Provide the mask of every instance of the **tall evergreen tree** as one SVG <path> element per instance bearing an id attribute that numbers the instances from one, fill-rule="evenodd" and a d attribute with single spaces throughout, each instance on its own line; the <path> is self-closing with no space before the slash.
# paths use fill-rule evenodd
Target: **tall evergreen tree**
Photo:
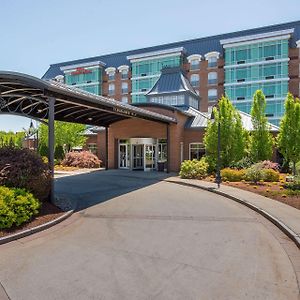
<path id="1" fill-rule="evenodd" d="M 253 100 L 251 111 L 251 117 L 253 126 L 253 130 L 250 137 L 250 156 L 254 162 L 271 159 L 273 151 L 273 146 L 274 142 L 268 123 L 267 117 L 265 116 L 266 102 L 264 94 L 261 90 L 257 90 L 254 95 Z"/>
<path id="2" fill-rule="evenodd" d="M 286 161 L 291 161 L 293 164 L 293 173 L 295 176 L 296 170 L 296 164 L 300 159 L 300 100 L 293 97 L 293 95 L 289 93 L 287 96 L 285 103 L 285 113 L 280 123 L 280 128 L 278 138 L 278 146 L 280 151 L 284 157 Z"/>
<path id="3" fill-rule="evenodd" d="M 217 160 L 218 130 L 218 123 L 220 120 L 221 154 L 221 167 L 227 167 L 243 158 L 245 154 L 246 142 L 246 132 L 242 126 L 241 116 L 231 102 L 227 97 L 222 97 L 218 103 L 218 108 L 213 108 L 214 117 L 214 121 L 209 121 L 207 129 L 204 137 L 204 141 L 206 150 L 206 157 L 209 164 L 212 169 L 215 169 Z"/>

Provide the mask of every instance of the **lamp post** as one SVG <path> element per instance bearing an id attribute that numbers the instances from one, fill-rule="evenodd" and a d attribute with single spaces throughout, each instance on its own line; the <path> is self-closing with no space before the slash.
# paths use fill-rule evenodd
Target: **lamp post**
<path id="1" fill-rule="evenodd" d="M 214 106 L 217 110 L 219 114 L 218 119 L 218 133 L 217 152 L 217 158 L 216 175 L 215 181 L 217 184 L 218 188 L 220 188 L 221 181 L 222 181 L 220 172 L 221 166 L 221 137 L 220 116 L 220 112 L 218 104 Z M 212 110 L 211 119 L 214 120 L 215 120 L 214 109 Z"/>

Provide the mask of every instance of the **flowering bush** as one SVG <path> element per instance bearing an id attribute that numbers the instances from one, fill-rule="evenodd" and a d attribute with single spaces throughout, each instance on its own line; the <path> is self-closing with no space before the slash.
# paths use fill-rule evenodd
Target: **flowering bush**
<path id="1" fill-rule="evenodd" d="M 221 170 L 221 176 L 223 181 L 236 182 L 240 181 L 244 178 L 245 174 L 245 172 L 244 170 L 240 170 L 234 169 L 226 168 Z"/>
<path id="2" fill-rule="evenodd" d="M 265 160 L 257 163 L 262 169 L 272 169 L 276 171 L 280 170 L 279 169 L 279 164 L 271 161 L 269 160 Z"/>
<path id="3" fill-rule="evenodd" d="M 2 186 L 0 188 L 0 229 L 12 227 L 14 225 L 19 226 L 29 220 L 35 215 L 37 214 L 40 207 L 40 202 L 30 193 L 23 189 L 15 188 L 9 188 Z"/>
<path id="4" fill-rule="evenodd" d="M 85 168 L 99 168 L 101 163 L 97 156 L 92 153 L 88 151 L 84 151 L 80 152 L 70 152 L 66 154 L 65 159 L 60 163 L 64 166 L 72 167 Z"/>
<path id="5" fill-rule="evenodd" d="M 207 176 L 208 163 L 206 162 L 204 158 L 200 159 L 202 160 L 195 160 L 197 159 L 191 160 L 186 160 L 182 162 L 180 172 L 179 174 L 181 178 L 194 179 L 201 179 Z"/>
<path id="6" fill-rule="evenodd" d="M 9 147 L 0 148 L 0 170 L 2 170 L 0 176 L 0 185 L 4 185 L 8 187 L 23 188 L 30 192 L 40 200 L 46 200 L 49 194 L 51 186 L 51 174 L 48 165 L 44 163 L 41 157 L 33 151 L 26 149 L 20 149 Z"/>
<path id="7" fill-rule="evenodd" d="M 252 181 L 252 182 L 256 183 L 261 180 L 263 179 L 263 174 L 261 165 L 259 163 L 251 166 L 250 168 L 246 169 L 245 175 L 245 179 L 248 181 Z"/>

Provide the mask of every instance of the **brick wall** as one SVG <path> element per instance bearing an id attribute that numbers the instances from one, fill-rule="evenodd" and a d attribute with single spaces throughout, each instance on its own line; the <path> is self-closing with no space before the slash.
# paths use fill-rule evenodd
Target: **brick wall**
<path id="1" fill-rule="evenodd" d="M 289 66 L 289 75 L 290 79 L 289 84 L 289 91 L 295 96 L 299 97 L 299 84 L 300 82 L 299 73 L 300 59 L 299 48 L 290 48 L 289 51 L 289 59 L 290 57 Z"/>

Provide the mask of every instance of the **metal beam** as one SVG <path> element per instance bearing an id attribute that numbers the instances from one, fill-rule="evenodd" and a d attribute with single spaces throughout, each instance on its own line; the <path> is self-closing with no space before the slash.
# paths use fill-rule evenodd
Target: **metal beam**
<path id="1" fill-rule="evenodd" d="M 106 139 L 105 146 L 106 150 L 105 151 L 105 169 L 108 170 L 108 127 L 105 127 L 105 141 Z"/>
<path id="2" fill-rule="evenodd" d="M 167 126 L 167 173 L 171 172 L 170 171 L 170 144 L 171 146 L 170 139 L 170 127 L 169 129 L 170 125 L 168 123 Z"/>
<path id="3" fill-rule="evenodd" d="M 50 202 L 54 203 L 54 158 L 55 132 L 54 128 L 55 112 L 54 107 L 56 99 L 52 97 L 48 99 L 49 101 L 48 125 L 48 147 L 49 149 L 48 158 L 51 174 L 51 185 L 50 198 Z"/>

